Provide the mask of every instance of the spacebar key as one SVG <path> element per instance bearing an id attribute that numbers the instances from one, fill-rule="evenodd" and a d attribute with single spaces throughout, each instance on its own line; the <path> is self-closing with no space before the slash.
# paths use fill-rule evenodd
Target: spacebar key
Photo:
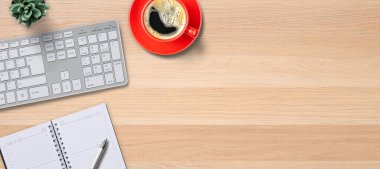
<path id="1" fill-rule="evenodd" d="M 48 83 L 47 82 L 47 80 L 45 75 L 41 75 L 43 76 L 38 76 L 30 78 L 18 80 L 17 83 L 19 89 L 27 87 L 39 85 Z"/>

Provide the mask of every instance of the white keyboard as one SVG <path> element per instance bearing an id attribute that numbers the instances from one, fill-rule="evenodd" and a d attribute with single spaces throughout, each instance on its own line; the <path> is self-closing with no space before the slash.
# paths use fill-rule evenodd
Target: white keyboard
<path id="1" fill-rule="evenodd" d="M 117 20 L 108 22 L 56 31 L 33 36 L 16 38 L 11 40 L 0 41 L 0 109 L 46 100 L 84 93 L 126 85 L 128 81 L 119 27 Z"/>

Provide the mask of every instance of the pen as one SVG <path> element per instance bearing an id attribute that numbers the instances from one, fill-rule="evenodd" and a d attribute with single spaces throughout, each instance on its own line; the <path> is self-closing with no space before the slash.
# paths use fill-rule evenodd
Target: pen
<path id="1" fill-rule="evenodd" d="M 97 169 L 104 154 L 108 144 L 108 140 L 106 139 L 105 139 L 100 146 L 98 152 L 92 165 L 91 169 Z"/>

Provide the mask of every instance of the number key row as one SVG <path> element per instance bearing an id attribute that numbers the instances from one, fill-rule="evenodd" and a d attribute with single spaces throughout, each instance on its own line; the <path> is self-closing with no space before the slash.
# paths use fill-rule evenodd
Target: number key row
<path id="1" fill-rule="evenodd" d="M 108 63 L 101 65 L 96 65 L 92 67 L 84 67 L 83 70 L 84 76 L 89 76 L 94 74 L 94 75 L 102 73 L 104 71 L 105 73 L 110 72 L 111 72 L 113 68 L 114 70 L 116 82 L 122 82 L 125 80 L 124 77 L 124 73 L 122 67 L 122 63 L 119 61 L 112 63 Z"/>
<path id="2" fill-rule="evenodd" d="M 19 47 L 21 44 L 21 46 L 25 46 L 31 44 L 36 44 L 40 42 L 40 39 L 38 37 L 34 37 L 29 40 L 30 39 L 24 39 L 19 42 L 20 41 L 15 41 L 8 43 L 4 43 L 0 44 L 0 50 L 4 50 L 5 49 Z"/>
<path id="3" fill-rule="evenodd" d="M 83 68 L 83 72 L 84 76 L 89 76 L 93 74 L 98 74 L 104 72 L 102 71 L 107 72 L 111 72 L 112 70 L 112 65 L 111 63 L 107 63 L 102 65 L 97 65 L 90 67 L 85 67 Z"/>
<path id="4" fill-rule="evenodd" d="M 81 58 L 82 64 L 82 66 L 87 66 L 91 64 L 92 61 L 92 64 L 97 64 L 101 62 L 100 57 L 99 55 L 94 55 L 90 57 L 85 57 Z M 110 55 L 109 53 L 105 53 L 101 55 L 102 61 L 105 62 L 111 61 L 110 60 Z"/>
<path id="5" fill-rule="evenodd" d="M 51 51 L 63 49 L 65 48 L 64 41 L 55 41 L 57 42 L 46 43 L 45 46 L 45 51 L 49 52 Z M 65 39 L 66 48 L 70 48 L 75 46 L 74 41 L 73 39 L 67 39 L 66 41 Z"/>
<path id="6" fill-rule="evenodd" d="M 49 62 L 53 62 L 57 60 L 61 60 L 66 59 L 66 52 L 67 54 L 67 58 L 75 58 L 77 56 L 75 50 L 76 49 L 70 49 L 66 51 L 59 51 L 55 53 L 47 53 L 47 61 Z"/>
<path id="7" fill-rule="evenodd" d="M 56 83 L 52 84 L 52 90 L 54 95 L 57 95 L 62 93 L 63 90 L 63 93 L 68 93 L 74 90 L 75 91 L 81 90 L 82 88 L 81 82 L 80 79 L 75 79 L 77 80 L 69 81 L 64 81 L 61 83 Z"/>
<path id="8" fill-rule="evenodd" d="M 88 37 L 84 36 L 78 38 L 78 43 L 80 46 L 85 45 L 87 44 L 87 40 L 88 38 L 88 43 L 90 44 L 97 43 L 99 38 L 99 42 L 107 41 L 107 33 L 101 33 L 96 36 L 97 35 L 89 35 Z M 110 40 L 118 39 L 117 38 L 117 32 L 115 31 L 110 31 L 112 32 L 108 32 L 109 41 Z"/>

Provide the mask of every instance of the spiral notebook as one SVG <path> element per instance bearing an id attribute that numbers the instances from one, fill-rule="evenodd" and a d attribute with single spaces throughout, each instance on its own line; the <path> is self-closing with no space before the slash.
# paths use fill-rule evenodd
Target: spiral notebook
<path id="1" fill-rule="evenodd" d="M 124 161 L 107 109 L 105 104 L 101 104 L 94 107 L 66 116 L 36 126 L 4 137 L 0 139 L 0 150 L 2 154 L 3 160 L 7 169 L 89 169 L 103 140 L 108 139 L 109 143 L 106 151 L 99 167 L 101 169 L 126 169 Z"/>

